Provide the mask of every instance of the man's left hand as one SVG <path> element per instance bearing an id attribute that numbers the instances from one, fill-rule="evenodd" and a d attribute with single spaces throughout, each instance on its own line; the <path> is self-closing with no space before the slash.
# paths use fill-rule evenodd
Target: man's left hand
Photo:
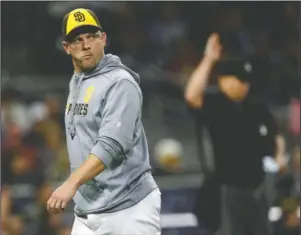
<path id="1" fill-rule="evenodd" d="M 50 197 L 47 203 L 47 210 L 51 213 L 56 214 L 61 212 L 66 208 L 67 204 L 71 201 L 75 194 L 77 190 L 77 187 L 69 182 L 70 181 L 65 181 L 62 185 L 55 190 Z"/>

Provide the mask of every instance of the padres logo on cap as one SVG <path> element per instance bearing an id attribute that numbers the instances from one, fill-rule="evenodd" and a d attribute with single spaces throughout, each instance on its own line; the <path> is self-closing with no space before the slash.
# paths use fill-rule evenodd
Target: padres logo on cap
<path id="1" fill-rule="evenodd" d="M 81 22 L 85 21 L 85 15 L 80 12 L 76 12 L 75 14 L 74 12 L 74 17 L 77 22 Z"/>
<path id="2" fill-rule="evenodd" d="M 63 20 L 62 29 L 63 35 L 66 36 L 72 32 L 73 30 L 78 28 L 82 26 L 92 26 L 98 28 L 102 31 L 102 28 L 97 17 L 91 10 L 82 8 L 78 8 L 78 9 L 73 10 L 67 14 L 65 16 Z"/>

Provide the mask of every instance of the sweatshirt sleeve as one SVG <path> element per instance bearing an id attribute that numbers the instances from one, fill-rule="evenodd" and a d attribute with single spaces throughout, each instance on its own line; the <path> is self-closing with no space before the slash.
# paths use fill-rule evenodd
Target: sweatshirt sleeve
<path id="1" fill-rule="evenodd" d="M 140 118 L 141 110 L 141 98 L 138 90 L 132 82 L 126 79 L 122 79 L 111 86 L 105 98 L 104 105 L 101 115 L 102 115 L 102 121 L 100 127 L 97 141 L 94 147 L 92 148 L 91 153 L 100 159 L 104 163 L 106 167 L 111 168 L 117 164 L 115 163 L 121 163 L 124 157 L 124 153 L 128 151 L 132 147 L 135 135 L 135 129 L 137 120 Z"/>

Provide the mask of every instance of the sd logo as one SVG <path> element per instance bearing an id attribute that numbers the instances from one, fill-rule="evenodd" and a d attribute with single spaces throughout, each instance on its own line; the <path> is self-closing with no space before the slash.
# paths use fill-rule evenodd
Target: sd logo
<path id="1" fill-rule="evenodd" d="M 74 17 L 77 22 L 81 22 L 85 21 L 85 17 L 83 13 L 79 12 L 75 12 L 77 13 L 74 13 Z"/>

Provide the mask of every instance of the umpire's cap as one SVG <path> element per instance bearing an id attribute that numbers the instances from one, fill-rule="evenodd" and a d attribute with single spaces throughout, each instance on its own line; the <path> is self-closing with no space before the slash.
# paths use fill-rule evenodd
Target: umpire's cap
<path id="1" fill-rule="evenodd" d="M 240 80 L 248 83 L 252 83 L 253 75 L 253 69 L 252 64 L 248 60 L 240 59 L 236 59 L 230 58 L 232 59 L 228 59 L 221 61 L 217 64 L 217 68 L 216 70 L 219 76 L 220 75 L 230 75 L 235 76 Z"/>
<path id="2" fill-rule="evenodd" d="M 103 31 L 103 29 L 99 22 L 99 21 L 95 13 L 88 9 L 81 8 L 77 8 L 66 14 L 63 19 L 62 26 L 62 32 L 65 39 L 65 40 L 69 41 L 70 40 L 75 36 L 81 33 L 95 31 L 99 31 L 97 30 Z"/>

